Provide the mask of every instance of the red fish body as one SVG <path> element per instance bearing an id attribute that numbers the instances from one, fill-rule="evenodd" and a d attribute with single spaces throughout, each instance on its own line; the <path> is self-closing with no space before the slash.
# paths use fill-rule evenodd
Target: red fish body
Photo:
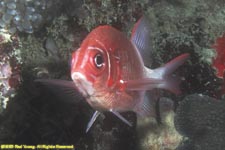
<path id="1" fill-rule="evenodd" d="M 148 43 L 149 45 L 149 27 L 146 26 L 147 24 L 143 17 L 135 26 L 131 40 L 130 40 L 121 32 L 108 25 L 96 27 L 85 39 L 78 50 L 72 54 L 71 76 L 75 84 L 79 90 L 86 98 L 88 103 L 96 110 L 97 110 L 89 124 L 88 130 L 99 114 L 99 112 L 106 111 L 110 111 L 120 118 L 126 123 L 130 125 L 128 121 L 119 114 L 119 112 L 128 111 L 133 111 L 141 115 L 150 115 L 150 104 L 149 100 L 145 98 L 145 91 L 155 88 L 161 88 L 169 90 L 175 93 L 179 93 L 178 84 L 173 82 L 174 78 L 169 75 L 178 67 L 183 64 L 188 57 L 188 54 L 184 54 L 176 58 L 163 67 L 153 70 L 150 69 L 144 66 L 143 57 L 149 48 Z"/>
<path id="2" fill-rule="evenodd" d="M 143 92 L 139 91 L 125 91 L 125 81 L 140 79 L 144 78 L 144 73 L 143 62 L 139 54 L 134 47 L 130 41 L 126 38 L 124 34 L 115 29 L 110 26 L 100 26 L 92 31 L 83 42 L 78 50 L 73 54 L 73 59 L 71 73 L 72 78 L 77 86 L 80 90 L 85 95 L 89 97 L 87 100 L 90 105 L 94 108 L 101 111 L 104 110 L 108 110 L 112 109 L 118 111 L 125 111 L 132 110 L 138 102 Z M 99 54 L 103 62 L 101 67 L 97 67 L 95 63 L 96 56 L 98 57 Z M 86 79 L 83 80 L 78 77 L 81 73 Z M 82 85 L 84 81 L 87 86 L 83 85 Z M 79 84 L 79 80 L 81 80 Z"/>
<path id="3" fill-rule="evenodd" d="M 62 85 L 67 88 L 76 88 L 80 91 L 87 101 L 96 111 L 88 124 L 86 132 L 88 131 L 100 113 L 104 111 L 110 111 L 127 124 L 131 126 L 131 123 L 124 118 L 120 113 L 124 111 L 133 111 L 142 116 L 148 116 L 153 114 L 151 101 L 155 98 L 145 92 L 157 88 L 165 89 L 175 93 L 179 93 L 178 85 L 180 80 L 177 78 L 171 75 L 177 68 L 185 62 L 189 55 L 187 54 L 182 54 L 166 64 L 165 66 L 152 70 L 147 67 L 151 60 L 150 29 L 149 23 L 145 17 L 142 17 L 136 24 L 133 30 L 131 41 L 121 32 L 112 27 L 107 25 L 98 27 L 91 31 L 87 37 L 83 41 L 79 49 L 72 54 L 71 69 L 71 77 L 74 82 L 54 81 L 38 81 L 44 83 L 49 83 L 54 86 Z"/>

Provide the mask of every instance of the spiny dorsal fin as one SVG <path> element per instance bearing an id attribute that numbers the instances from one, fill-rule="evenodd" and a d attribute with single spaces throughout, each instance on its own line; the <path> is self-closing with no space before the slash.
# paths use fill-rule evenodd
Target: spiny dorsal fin
<path id="1" fill-rule="evenodd" d="M 134 26 L 132 30 L 131 42 L 133 43 L 133 44 L 137 49 L 142 57 L 143 61 L 145 66 L 150 67 L 152 62 L 151 56 L 152 56 L 151 40 L 150 35 L 151 30 L 150 28 L 150 24 L 146 16 L 142 16 Z"/>

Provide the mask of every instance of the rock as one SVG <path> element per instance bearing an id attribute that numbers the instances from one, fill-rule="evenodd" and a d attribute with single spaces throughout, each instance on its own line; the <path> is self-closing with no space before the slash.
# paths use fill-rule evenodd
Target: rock
<path id="1" fill-rule="evenodd" d="M 183 141 L 177 149 L 180 150 L 198 150 L 202 149 L 207 150 L 222 150 L 225 146 L 225 127 L 224 129 L 225 121 L 225 102 L 206 96 L 202 95 L 194 94 L 195 95 L 190 95 L 185 98 L 180 104 L 177 109 L 175 117 L 175 126 L 179 133 L 188 138 L 187 140 Z"/>

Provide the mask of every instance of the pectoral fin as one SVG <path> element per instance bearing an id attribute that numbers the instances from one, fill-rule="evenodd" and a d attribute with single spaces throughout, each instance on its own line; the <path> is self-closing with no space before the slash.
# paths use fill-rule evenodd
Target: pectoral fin
<path id="1" fill-rule="evenodd" d="M 35 82 L 41 89 L 48 90 L 54 94 L 61 99 L 66 101 L 68 102 L 72 102 L 72 103 L 80 101 L 83 97 L 79 91 L 78 91 L 76 86 L 73 82 L 73 81 L 62 80 L 54 79 L 39 79 L 35 80 Z"/>

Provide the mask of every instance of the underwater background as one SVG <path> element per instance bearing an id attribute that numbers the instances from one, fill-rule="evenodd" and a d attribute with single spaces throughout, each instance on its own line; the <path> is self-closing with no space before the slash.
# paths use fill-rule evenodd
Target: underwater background
<path id="1" fill-rule="evenodd" d="M 225 6 L 223 0 L 130 0 L 26 0 L 0 0 L 0 144 L 17 144 L 36 145 L 40 144 L 53 145 L 74 145 L 75 150 L 208 150 L 225 150 L 225 101 L 224 97 L 225 89 L 224 75 L 225 63 Z M 160 125 L 154 117 L 140 120 L 133 112 L 122 113 L 128 120 L 135 123 L 134 127 L 129 127 L 111 114 L 107 112 L 100 116 L 89 132 L 85 133 L 86 126 L 94 110 L 89 106 L 81 96 L 77 96 L 76 103 L 67 102 L 66 97 L 61 97 L 46 88 L 37 86 L 34 82 L 35 79 L 59 79 L 70 80 L 70 61 L 71 53 L 79 47 L 82 41 L 91 30 L 100 25 L 108 24 L 123 32 L 130 38 L 132 27 L 143 14 L 150 20 L 151 31 L 152 63 L 151 68 L 157 68 L 182 53 L 189 53 L 191 58 L 175 72 L 183 78 L 181 86 L 182 94 L 177 96 L 166 91 L 160 90 L 161 100 L 171 100 L 175 103 L 170 106 L 160 105 Z"/>

